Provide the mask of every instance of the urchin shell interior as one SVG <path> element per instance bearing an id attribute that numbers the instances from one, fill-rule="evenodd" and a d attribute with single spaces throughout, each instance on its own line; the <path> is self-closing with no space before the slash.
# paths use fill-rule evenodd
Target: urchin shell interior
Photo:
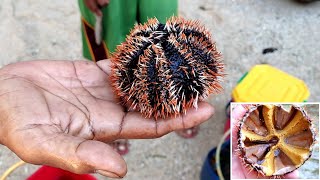
<path id="1" fill-rule="evenodd" d="M 292 106 L 289 113 L 280 106 L 270 105 L 259 105 L 259 106 L 252 108 L 245 116 L 241 122 L 238 136 L 240 137 L 238 142 L 244 162 L 265 175 L 266 176 L 282 176 L 298 168 L 311 156 L 312 148 L 314 141 L 314 135 L 310 118 L 306 114 L 304 110 L 300 107 Z"/>
<path id="2" fill-rule="evenodd" d="M 136 25 L 131 32 L 124 43 L 119 46 L 111 59 L 113 63 L 111 76 L 112 84 L 118 96 L 123 104 L 130 109 L 138 110 L 147 117 L 164 118 L 184 112 L 190 107 L 197 107 L 197 102 L 205 98 L 211 93 L 218 93 L 221 89 L 220 82 L 223 75 L 223 64 L 220 60 L 221 56 L 216 47 L 209 32 L 196 21 L 189 21 L 182 18 L 171 18 L 165 24 L 161 24 L 157 19 L 151 19 L 143 25 Z"/>

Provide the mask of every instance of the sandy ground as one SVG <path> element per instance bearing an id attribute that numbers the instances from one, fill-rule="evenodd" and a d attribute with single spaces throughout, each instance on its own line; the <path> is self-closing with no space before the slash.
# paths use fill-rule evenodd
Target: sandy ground
<path id="1" fill-rule="evenodd" d="M 309 87 L 311 94 L 309 101 L 320 101 L 320 66 L 318 62 L 320 55 L 319 47 L 320 37 L 320 2 L 305 5 L 296 3 L 290 0 L 274 0 L 264 1 L 242 0 L 237 1 L 229 0 L 180 0 L 180 15 L 192 19 L 198 19 L 206 25 L 212 32 L 217 42 L 217 46 L 224 56 L 227 76 L 223 85 L 224 91 L 222 95 L 211 97 L 210 101 L 216 106 L 216 114 L 210 120 L 202 125 L 200 134 L 194 139 L 190 140 L 181 139 L 173 133 L 156 140 L 137 140 L 131 141 L 130 154 L 125 157 L 128 163 L 128 175 L 123 179 L 199 179 L 199 173 L 204 159 L 208 151 L 216 146 L 223 132 L 223 128 L 226 118 L 224 112 L 224 106 L 230 99 L 231 90 L 235 86 L 238 79 L 254 65 L 262 63 L 268 63 L 303 80 Z M 80 17 L 76 1 L 57 0 L 53 1 L 21 0 L 2 0 L 0 4 L 0 67 L 9 63 L 37 59 L 82 59 L 80 33 Z M 0 175 L 12 164 L 18 160 L 16 156 L 4 147 L 0 145 Z M 11 176 L 11 179 L 24 179 L 35 170 L 36 166 L 27 165 L 21 168 Z M 263 55 L 262 50 L 271 47 L 279 49 L 273 53 Z"/>

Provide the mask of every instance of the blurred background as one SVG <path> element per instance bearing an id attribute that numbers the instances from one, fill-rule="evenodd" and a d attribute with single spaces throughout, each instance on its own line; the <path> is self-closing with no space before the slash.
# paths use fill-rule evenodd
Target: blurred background
<path id="1" fill-rule="evenodd" d="M 196 0 L 179 0 L 179 15 L 191 19 L 198 19 L 211 31 L 217 43 L 217 48 L 222 52 L 227 75 L 223 84 L 224 90 L 222 94 L 210 97 L 210 102 L 216 107 L 216 113 L 209 121 L 201 125 L 199 135 L 192 139 L 183 139 L 172 133 L 156 140 L 130 140 L 130 153 L 124 157 L 128 163 L 128 174 L 124 179 L 128 180 L 135 179 L 184 179 L 188 180 L 199 179 L 201 167 L 209 150 L 216 146 L 223 134 L 223 129 L 227 118 L 225 114 L 225 106 L 231 98 L 231 92 L 240 78 L 256 64 L 267 63 L 292 75 L 304 81 L 309 88 L 311 94 L 307 101 L 314 102 L 320 100 L 320 66 L 319 62 L 320 58 L 320 2 L 304 4 L 298 3 L 292 0 L 270 0 L 266 1 L 248 0 Z M 41 59 L 60 60 L 82 60 L 80 25 L 80 14 L 77 0 L 69 1 L 63 0 L 49 1 L 27 0 L 1 0 L 0 7 L 0 67 L 13 62 Z M 19 159 L 3 146 L 0 146 L 0 174 Z M 19 169 L 10 176 L 11 179 L 24 179 L 36 170 L 38 166 L 28 165 Z M 270 48 L 275 50 L 266 54 L 262 51 Z M 100 176 L 96 176 L 100 179 L 107 179 Z M 313 177 L 311 172 L 309 177 Z"/>

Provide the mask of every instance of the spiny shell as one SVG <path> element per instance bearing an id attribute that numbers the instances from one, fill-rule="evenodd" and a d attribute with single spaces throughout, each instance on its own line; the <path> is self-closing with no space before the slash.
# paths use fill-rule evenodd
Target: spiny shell
<path id="1" fill-rule="evenodd" d="M 111 76 L 112 84 L 120 100 L 128 109 L 140 111 L 145 117 L 164 118 L 186 112 L 187 109 L 193 106 L 197 108 L 197 102 L 205 98 L 211 93 L 218 93 L 221 89 L 220 82 L 223 75 L 223 64 L 220 60 L 221 56 L 216 47 L 209 32 L 199 22 L 186 20 L 182 18 L 171 18 L 164 24 L 159 23 L 158 19 L 149 19 L 147 23 L 138 25 L 133 28 L 130 34 L 122 44 L 118 47 L 111 59 L 113 63 Z"/>

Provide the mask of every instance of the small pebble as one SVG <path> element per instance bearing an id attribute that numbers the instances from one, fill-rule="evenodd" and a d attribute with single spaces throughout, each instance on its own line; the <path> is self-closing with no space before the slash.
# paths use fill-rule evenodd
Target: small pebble
<path id="1" fill-rule="evenodd" d="M 265 54 L 272 53 L 278 50 L 277 48 L 271 47 L 269 48 L 267 48 L 263 49 L 262 54 Z"/>

